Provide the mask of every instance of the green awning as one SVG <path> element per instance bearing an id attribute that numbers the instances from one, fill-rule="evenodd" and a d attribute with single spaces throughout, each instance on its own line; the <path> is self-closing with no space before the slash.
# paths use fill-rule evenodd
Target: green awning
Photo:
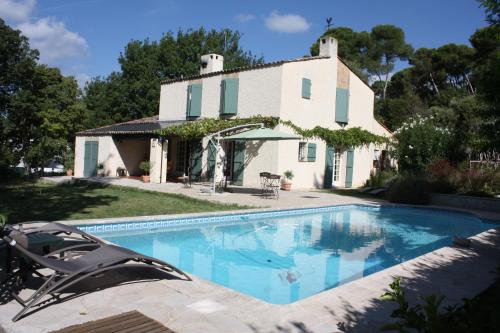
<path id="1" fill-rule="evenodd" d="M 221 138 L 224 140 L 229 140 L 233 141 L 240 140 L 246 141 L 261 140 L 298 140 L 302 137 L 294 134 L 291 134 L 268 128 L 257 128 L 259 129 L 254 129 L 246 131 L 236 134 Z"/>

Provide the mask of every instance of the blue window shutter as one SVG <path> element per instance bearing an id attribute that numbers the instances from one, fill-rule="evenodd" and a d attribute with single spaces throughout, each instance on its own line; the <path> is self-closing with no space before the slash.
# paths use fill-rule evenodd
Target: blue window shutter
<path id="1" fill-rule="evenodd" d="M 348 188 L 352 187 L 353 172 L 354 158 L 354 150 L 350 148 L 347 152 L 346 159 L 346 172 L 345 187 Z"/>
<path id="2" fill-rule="evenodd" d="M 199 117 L 201 114 L 202 89 L 202 84 L 193 84 L 188 86 L 188 95 L 187 112 L 187 116 L 190 117 Z"/>
<path id="3" fill-rule="evenodd" d="M 316 144 L 314 143 L 309 143 L 307 146 L 307 161 L 310 162 L 314 162 L 316 159 Z"/>
<path id="4" fill-rule="evenodd" d="M 97 176 L 98 153 L 98 141 L 86 141 L 84 147 L 85 147 L 84 152 L 84 172 L 83 170 L 84 177 L 92 177 Z"/>
<path id="5" fill-rule="evenodd" d="M 227 78 L 222 81 L 221 90 L 222 88 L 221 101 L 221 114 L 237 114 L 238 101 L 239 79 L 237 78 Z"/>
<path id="6" fill-rule="evenodd" d="M 341 88 L 337 88 L 336 91 L 336 104 L 335 117 L 335 121 L 341 123 L 348 123 L 348 114 L 349 94 L 349 90 L 347 89 Z"/>
<path id="7" fill-rule="evenodd" d="M 202 141 L 200 140 L 193 140 L 191 143 L 192 155 L 192 159 L 191 163 L 192 163 L 191 175 L 192 179 L 197 180 L 201 179 L 202 163 L 202 156 L 203 152 Z"/>
<path id="8" fill-rule="evenodd" d="M 208 148 L 207 165 L 207 169 L 206 173 L 208 180 L 213 179 L 213 178 L 215 167 L 216 153 L 216 149 L 214 145 L 210 140 L 208 143 Z"/>
<path id="9" fill-rule="evenodd" d="M 241 186 L 243 183 L 243 178 L 245 163 L 244 164 L 245 158 L 245 149 L 246 145 L 245 141 L 236 141 L 234 146 L 233 169 L 233 175 L 232 184 Z"/>
<path id="10" fill-rule="evenodd" d="M 310 99 L 311 95 L 311 80 L 306 78 L 302 78 L 302 98 Z"/>
<path id="11" fill-rule="evenodd" d="M 334 154 L 335 152 L 333 146 L 329 145 L 327 145 L 326 149 L 325 164 L 325 168 L 324 179 L 323 188 L 328 189 L 332 188 L 333 180 L 333 174 Z"/>

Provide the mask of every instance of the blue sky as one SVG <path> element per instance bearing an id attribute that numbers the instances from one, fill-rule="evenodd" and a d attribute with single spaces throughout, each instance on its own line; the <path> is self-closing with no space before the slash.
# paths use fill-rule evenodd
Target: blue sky
<path id="1" fill-rule="evenodd" d="M 214 0 L 209 1 L 151 0 L 0 0 L 0 16 L 10 25 L 19 29 L 32 40 L 32 45 L 40 49 L 41 62 L 60 67 L 65 74 L 76 76 L 81 83 L 91 77 L 99 75 L 104 76 L 115 70 L 119 70 L 117 59 L 127 42 L 133 39 L 159 39 L 163 33 L 172 30 L 203 27 L 210 29 L 230 28 L 243 33 L 242 46 L 256 55 L 263 55 L 266 61 L 293 58 L 308 54 L 310 45 L 325 30 L 325 17 L 332 16 L 334 26 L 347 26 L 359 31 L 368 30 L 379 24 L 394 24 L 404 29 L 407 41 L 415 47 L 436 47 L 450 42 L 468 44 L 468 38 L 476 29 L 486 25 L 483 11 L 475 0 L 332 0 L 315 1 L 277 0 L 232 1 Z"/>

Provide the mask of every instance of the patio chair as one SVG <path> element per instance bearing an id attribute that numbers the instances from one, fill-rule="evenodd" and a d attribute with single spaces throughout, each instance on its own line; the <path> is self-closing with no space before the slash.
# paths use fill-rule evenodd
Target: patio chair
<path id="1" fill-rule="evenodd" d="M 20 232 L 13 231 L 5 233 L 2 239 L 12 246 L 24 257 L 29 259 L 32 263 L 30 270 L 37 275 L 43 278 L 45 281 L 29 298 L 23 299 L 14 292 L 11 293 L 12 297 L 18 301 L 24 308 L 11 319 L 15 322 L 24 315 L 29 309 L 38 304 L 45 303 L 42 299 L 47 295 L 50 295 L 57 299 L 59 294 L 71 286 L 83 280 L 100 275 L 112 270 L 124 268 L 152 268 L 171 273 L 176 273 L 190 281 L 192 280 L 187 274 L 174 266 L 160 260 L 147 256 L 142 255 L 133 251 L 114 245 L 110 245 L 96 244 L 97 248 L 87 252 L 80 256 L 75 258 L 61 254 L 60 249 L 44 256 L 36 254 L 28 250 L 28 237 Z M 49 276 L 45 276 L 39 270 L 49 269 L 54 272 Z"/>
<path id="2" fill-rule="evenodd" d="M 267 190 L 268 183 L 268 179 L 270 175 L 271 177 L 271 173 L 267 172 L 262 172 L 258 175 L 260 175 L 261 193 L 263 196 Z"/>
<path id="3" fill-rule="evenodd" d="M 272 174 L 268 177 L 267 190 L 268 188 L 267 193 L 268 192 L 270 197 L 275 197 L 273 198 L 279 199 L 279 193 L 281 181 L 281 176 Z"/>

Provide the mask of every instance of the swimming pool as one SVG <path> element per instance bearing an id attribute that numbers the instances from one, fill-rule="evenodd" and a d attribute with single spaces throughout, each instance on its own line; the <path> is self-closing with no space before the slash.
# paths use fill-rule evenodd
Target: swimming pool
<path id="1" fill-rule="evenodd" d="M 368 275 L 450 244 L 453 236 L 468 237 L 498 226 L 469 214 L 440 210 L 386 206 L 348 205 L 316 208 L 189 218 L 182 218 L 148 221 L 138 221 L 101 225 L 80 226 L 86 231 L 119 245 L 166 261 L 190 273 L 221 285 L 274 304 L 288 304 Z"/>

